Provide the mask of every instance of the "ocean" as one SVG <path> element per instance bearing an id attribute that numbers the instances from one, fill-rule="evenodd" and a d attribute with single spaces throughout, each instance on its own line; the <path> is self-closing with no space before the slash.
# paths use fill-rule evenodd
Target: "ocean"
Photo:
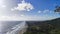
<path id="1" fill-rule="evenodd" d="M 20 31 L 26 30 L 27 26 L 26 28 L 27 25 L 25 21 L 0 21 L 0 34 L 19 34 Z M 23 34 L 22 31 L 21 34 Z"/>

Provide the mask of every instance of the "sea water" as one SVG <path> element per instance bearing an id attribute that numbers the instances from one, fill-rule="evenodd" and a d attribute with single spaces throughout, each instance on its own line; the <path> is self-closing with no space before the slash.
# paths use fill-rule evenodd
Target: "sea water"
<path id="1" fill-rule="evenodd" d="M 23 34 L 24 33 L 27 27 L 26 27 L 27 25 L 25 21 L 0 21 L 0 34 L 19 34 L 19 32 L 21 32 L 20 34 Z M 22 32 L 21 32 L 22 31 Z"/>

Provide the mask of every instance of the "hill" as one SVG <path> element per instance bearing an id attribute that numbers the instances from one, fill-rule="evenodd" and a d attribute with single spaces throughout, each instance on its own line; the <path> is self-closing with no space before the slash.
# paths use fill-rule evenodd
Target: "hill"
<path id="1" fill-rule="evenodd" d="M 56 19 L 45 21 L 26 21 L 26 22 L 28 25 L 27 31 L 23 34 L 60 34 L 60 18 L 56 18 Z"/>

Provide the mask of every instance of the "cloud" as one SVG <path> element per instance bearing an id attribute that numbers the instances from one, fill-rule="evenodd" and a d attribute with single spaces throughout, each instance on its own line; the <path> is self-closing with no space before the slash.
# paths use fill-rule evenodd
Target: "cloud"
<path id="1" fill-rule="evenodd" d="M 23 13 L 21 16 L 24 17 Z"/>
<path id="2" fill-rule="evenodd" d="M 26 18 L 15 16 L 0 16 L 0 21 L 8 21 L 19 20 L 25 19 Z"/>
<path id="3" fill-rule="evenodd" d="M 43 12 L 39 10 L 38 13 L 39 13 Z"/>
<path id="4" fill-rule="evenodd" d="M 33 9 L 34 9 L 34 8 L 31 3 L 28 3 L 23 0 L 19 5 L 18 3 L 18 6 L 11 9 L 12 11 L 16 10 L 23 11 L 29 11 Z"/>
<path id="5" fill-rule="evenodd" d="M 46 16 L 22 16 L 24 17 L 20 16 L 0 16 L 0 21 L 40 21 L 49 20 L 57 18 L 58 17 Z"/>
<path id="6" fill-rule="evenodd" d="M 38 13 L 45 14 L 50 14 L 55 12 L 51 10 L 46 10 L 48 9 L 42 11 L 40 10 L 39 9 Z"/>
<path id="7" fill-rule="evenodd" d="M 0 9 L 2 7 L 3 8 L 7 6 L 5 5 L 4 4 L 4 0 L 0 0 Z"/>
<path id="8" fill-rule="evenodd" d="M 51 10 L 47 10 L 47 9 L 42 12 L 44 13 L 51 13 Z"/>
<path id="9" fill-rule="evenodd" d="M 0 0 L 0 5 L 4 4 L 3 3 L 3 0 Z"/>
<path id="10" fill-rule="evenodd" d="M 7 5 L 1 5 L 0 7 L 3 8 L 7 7 L 5 6 Z"/>

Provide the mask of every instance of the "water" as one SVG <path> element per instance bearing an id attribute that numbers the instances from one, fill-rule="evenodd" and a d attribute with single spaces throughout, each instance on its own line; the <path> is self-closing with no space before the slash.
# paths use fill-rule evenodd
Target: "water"
<path id="1" fill-rule="evenodd" d="M 23 34 L 25 31 L 27 27 L 26 28 L 27 25 L 25 21 L 0 21 L 0 34 L 19 34 L 20 31 L 22 31 L 21 34 Z"/>

